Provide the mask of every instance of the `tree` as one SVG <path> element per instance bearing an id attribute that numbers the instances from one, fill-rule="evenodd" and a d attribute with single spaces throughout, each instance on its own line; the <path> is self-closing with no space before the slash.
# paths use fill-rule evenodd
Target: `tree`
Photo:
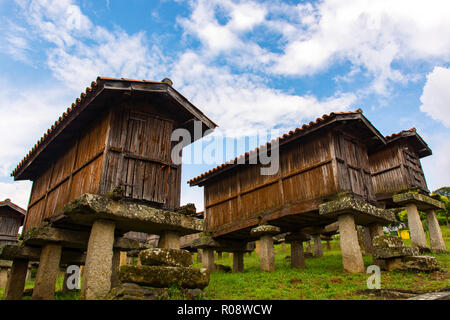
<path id="1" fill-rule="evenodd" d="M 433 194 L 441 196 L 440 197 L 441 202 L 445 205 L 445 209 L 439 210 L 437 212 L 437 216 L 439 221 L 439 217 L 445 217 L 447 227 L 449 227 L 449 223 L 448 218 L 450 211 L 450 187 L 443 187 L 433 192 Z"/>

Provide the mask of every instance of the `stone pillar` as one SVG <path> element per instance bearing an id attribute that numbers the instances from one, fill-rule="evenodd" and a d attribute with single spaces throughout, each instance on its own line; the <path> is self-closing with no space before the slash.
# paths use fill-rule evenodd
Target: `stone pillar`
<path id="1" fill-rule="evenodd" d="M 438 221 L 434 210 L 429 210 L 427 213 L 427 221 L 430 239 L 430 241 L 431 249 L 436 252 L 447 252 L 446 247 Z"/>
<path id="2" fill-rule="evenodd" d="M 301 241 L 297 240 L 298 241 L 292 241 L 291 244 L 291 266 L 294 268 L 304 269 L 306 268 L 305 259 L 304 255 L 303 244 Z"/>
<path id="3" fill-rule="evenodd" d="M 255 243 L 255 252 L 258 256 L 260 253 L 260 242 L 258 239 Z"/>
<path id="4" fill-rule="evenodd" d="M 121 254 L 120 250 L 115 250 L 117 249 L 113 250 L 112 266 L 111 275 L 111 288 L 117 287 L 119 284 L 118 268 L 120 267 Z"/>
<path id="5" fill-rule="evenodd" d="M 251 230 L 251 235 L 256 237 L 260 237 L 260 267 L 261 271 L 275 271 L 275 262 L 273 242 L 273 235 L 280 233 L 280 229 L 278 227 L 269 225 L 262 225 L 257 227 L 256 227 Z"/>
<path id="6" fill-rule="evenodd" d="M 281 244 L 281 252 L 283 252 L 284 254 L 285 250 L 286 245 L 284 240 Z"/>
<path id="7" fill-rule="evenodd" d="M 121 251 L 120 254 L 120 260 L 119 265 L 122 266 L 127 264 L 127 252 L 123 251 Z"/>
<path id="8" fill-rule="evenodd" d="M 214 272 L 215 270 L 214 255 L 214 251 L 212 248 L 208 248 L 206 247 L 202 249 L 202 264 L 203 268 L 205 268 L 210 272 Z"/>
<path id="9" fill-rule="evenodd" d="M 21 300 L 22 298 L 25 286 L 26 276 L 28 268 L 28 261 L 21 259 L 14 259 L 12 265 L 9 275 L 4 295 L 4 300 Z"/>
<path id="10" fill-rule="evenodd" d="M 10 268 L 5 267 L 1 267 L 0 270 L 0 289 L 5 289 L 6 287 L 8 276 L 8 269 Z"/>
<path id="11" fill-rule="evenodd" d="M 217 254 L 218 259 L 222 259 L 222 252 L 220 251 L 218 251 Z"/>
<path id="12" fill-rule="evenodd" d="M 107 295 L 111 288 L 111 280 L 113 253 L 114 236 L 115 222 L 104 220 L 98 220 L 93 223 L 89 239 L 86 258 L 82 289 L 81 295 L 82 299 L 90 300 L 101 299 Z"/>
<path id="13" fill-rule="evenodd" d="M 331 251 L 331 244 L 330 240 L 326 240 L 326 243 L 327 251 Z"/>
<path id="14" fill-rule="evenodd" d="M 201 263 L 202 261 L 202 249 L 197 249 L 197 263 Z"/>
<path id="15" fill-rule="evenodd" d="M 30 265 L 29 265 L 26 278 L 26 281 L 32 281 L 32 269 Z"/>
<path id="16" fill-rule="evenodd" d="M 412 203 L 406 205 L 407 214 L 408 218 L 408 225 L 410 230 L 412 247 L 416 247 L 420 249 L 427 248 L 427 244 L 425 235 L 422 223 L 420 219 L 419 213 L 416 205 Z"/>
<path id="17" fill-rule="evenodd" d="M 309 240 L 309 236 L 302 232 L 296 232 L 298 233 L 293 233 L 286 236 L 285 238 L 286 242 L 290 243 L 291 249 L 291 266 L 294 268 L 305 269 L 306 267 L 303 246 L 303 241 Z"/>
<path id="18" fill-rule="evenodd" d="M 263 271 L 274 271 L 275 269 L 274 250 L 273 243 L 273 239 L 271 235 L 263 235 L 260 239 L 260 269 Z"/>
<path id="19" fill-rule="evenodd" d="M 244 270 L 244 253 L 242 252 L 233 252 L 233 272 L 243 272 Z"/>
<path id="20" fill-rule="evenodd" d="M 373 252 L 373 248 L 372 239 L 373 239 L 371 235 L 370 228 L 364 225 L 362 233 L 363 232 L 364 249 L 366 254 L 372 254 Z"/>
<path id="21" fill-rule="evenodd" d="M 372 254 L 372 258 L 373 264 L 377 265 L 381 267 L 385 267 L 386 265 L 385 260 L 377 259 L 376 260 L 373 256 L 373 250 L 374 252 L 373 245 L 373 239 L 377 236 L 379 236 L 384 235 L 383 228 L 382 224 L 374 223 L 364 228 L 369 230 L 368 234 L 369 232 L 370 241 L 371 242 L 367 244 L 370 246 L 370 254 Z M 366 247 L 366 253 L 367 251 L 367 245 Z"/>
<path id="22" fill-rule="evenodd" d="M 310 240 L 309 240 L 307 241 L 306 242 L 306 252 L 307 252 L 312 254 L 312 250 Z"/>
<path id="23" fill-rule="evenodd" d="M 178 233 L 174 231 L 165 231 L 161 233 L 158 244 L 158 248 L 173 249 L 180 249 L 180 237 Z"/>
<path id="24" fill-rule="evenodd" d="M 342 260 L 344 269 L 350 273 L 363 272 L 365 271 L 364 264 L 360 247 L 358 241 L 358 237 L 354 217 L 350 214 L 345 214 L 338 217 L 339 228 L 340 236 L 340 244 L 342 255 Z"/>
<path id="25" fill-rule="evenodd" d="M 67 272 L 67 268 L 64 273 L 63 283 L 62 288 L 62 293 L 66 294 L 67 293 L 71 291 L 68 287 L 67 284 L 67 282 L 69 275 Z"/>
<path id="26" fill-rule="evenodd" d="M 56 282 L 60 271 L 60 264 L 62 249 L 62 245 L 53 243 L 48 243 L 42 247 L 41 252 L 39 264 L 37 271 L 34 289 L 33 288 L 32 300 L 54 300 Z"/>
<path id="27" fill-rule="evenodd" d="M 315 234 L 314 236 L 313 234 L 314 244 L 314 256 L 317 257 L 323 257 L 323 252 L 321 240 L 320 234 Z"/>

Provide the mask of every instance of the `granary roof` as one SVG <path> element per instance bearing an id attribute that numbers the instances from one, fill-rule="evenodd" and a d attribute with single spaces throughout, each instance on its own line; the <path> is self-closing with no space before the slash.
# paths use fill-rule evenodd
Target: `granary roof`
<path id="1" fill-rule="evenodd" d="M 22 217 L 22 222 L 23 224 L 23 220 L 26 214 L 26 210 L 13 203 L 10 199 L 5 199 L 4 201 L 0 201 L 0 208 L 7 207 L 5 208 L 9 208 L 11 213 Z"/>
<path id="2" fill-rule="evenodd" d="M 326 114 L 321 117 L 290 132 L 279 137 L 279 144 L 280 146 L 311 133 L 318 129 L 336 122 L 337 121 L 349 121 L 356 120 L 362 122 L 362 124 L 367 130 L 371 136 L 367 143 L 371 145 L 370 147 L 378 147 L 386 144 L 385 138 L 381 134 L 364 116 L 361 109 L 356 109 L 358 110 L 347 112 L 333 112 L 329 114 Z M 275 140 L 269 142 L 219 166 L 208 171 L 188 181 L 189 186 L 201 185 L 209 179 L 223 172 L 236 166 L 238 161 L 245 157 L 245 163 L 248 163 L 248 159 L 257 155 L 261 148 L 266 148 L 270 150 L 271 143 Z"/>
<path id="3" fill-rule="evenodd" d="M 120 78 L 98 77 L 75 101 L 59 118 L 36 143 L 24 158 L 11 173 L 15 180 L 21 180 L 32 179 L 34 175 L 29 172 L 37 158 L 48 152 L 50 154 L 51 145 L 59 138 L 61 145 L 64 139 L 59 137 L 65 133 L 69 135 L 77 129 L 67 130 L 68 127 L 77 122 L 83 123 L 87 117 L 95 117 L 98 112 L 99 106 L 101 102 L 105 103 L 108 96 L 111 99 L 118 96 L 118 94 L 131 93 L 151 96 L 160 98 L 164 101 L 170 101 L 174 111 L 177 115 L 184 120 L 182 127 L 187 129 L 193 132 L 193 120 L 197 120 L 202 122 L 202 131 L 204 132 L 209 129 L 213 129 L 218 126 L 182 95 L 172 87 L 172 81 L 166 78 L 162 81 L 139 80 Z"/>
<path id="4" fill-rule="evenodd" d="M 399 140 L 404 139 L 408 139 L 411 143 L 420 158 L 432 155 L 432 151 L 427 144 L 417 132 L 416 128 L 410 128 L 412 129 L 402 131 L 398 133 L 395 133 L 391 135 L 386 137 L 387 143 L 392 143 Z"/>

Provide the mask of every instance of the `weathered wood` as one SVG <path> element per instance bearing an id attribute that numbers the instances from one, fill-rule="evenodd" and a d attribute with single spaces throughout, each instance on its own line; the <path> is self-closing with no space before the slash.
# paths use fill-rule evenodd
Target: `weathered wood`
<path id="1" fill-rule="evenodd" d="M 180 201 L 181 165 L 175 165 L 171 158 L 171 150 L 174 145 L 171 140 L 171 133 L 178 128 L 193 130 L 192 119 L 202 121 L 202 132 L 217 126 L 167 83 L 124 79 L 98 78 L 51 128 L 13 172 L 15 180 L 26 179 L 34 180 L 28 208 L 29 213 L 25 222 L 24 231 L 40 225 L 46 220 L 60 214 L 65 204 L 85 193 L 104 194 L 119 187 L 124 189 L 124 197 L 172 210 L 179 207 Z"/>
<path id="2" fill-rule="evenodd" d="M 249 229 L 260 224 L 269 223 L 278 226 L 285 232 L 294 232 L 309 226 L 323 226 L 337 220 L 335 216 L 324 217 L 318 214 L 319 206 L 325 202 L 335 200 L 343 194 L 350 193 L 369 204 L 375 204 L 376 198 L 373 187 L 368 152 L 384 146 L 385 140 L 360 112 L 327 115 L 312 123 L 283 136 L 279 142 L 279 170 L 272 176 L 261 175 L 262 164 L 249 165 L 257 158 L 257 152 L 250 152 L 243 157 L 245 164 L 238 165 L 236 159 L 190 181 L 191 185 L 205 186 L 205 229 L 215 237 L 245 239 Z M 271 144 L 263 148 L 271 149 Z"/>

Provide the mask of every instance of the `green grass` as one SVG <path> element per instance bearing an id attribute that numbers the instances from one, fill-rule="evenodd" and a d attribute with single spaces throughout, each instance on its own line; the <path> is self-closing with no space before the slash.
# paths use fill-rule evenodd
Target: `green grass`
<path id="1" fill-rule="evenodd" d="M 316 300 L 337 299 L 341 300 L 364 299 L 382 299 L 378 297 L 371 297 L 354 294 L 359 290 L 367 289 L 366 281 L 369 275 L 365 274 L 350 274 L 343 271 L 339 245 L 339 241 L 331 241 L 331 251 L 327 250 L 324 242 L 324 258 L 306 258 L 307 269 L 302 270 L 290 268 L 289 260 L 285 257 L 290 255 L 290 248 L 287 244 L 284 250 L 280 244 L 275 246 L 276 253 L 275 258 L 276 272 L 260 272 L 259 267 L 259 256 L 254 252 L 250 255 L 244 254 L 244 273 L 233 273 L 217 272 L 211 274 L 210 283 L 205 289 L 203 299 L 210 300 L 222 299 L 226 300 L 247 299 L 251 300 L 258 299 L 297 300 L 297 299 Z M 447 273 L 416 273 L 397 271 L 381 273 L 381 285 L 383 289 L 399 289 L 423 292 L 437 290 L 450 286 L 450 254 L 433 254 Z M 63 278 L 59 277 L 57 285 L 56 299 L 71 300 L 79 300 L 79 292 L 65 294 L 61 292 Z M 450 250 L 450 230 L 443 225 L 442 232 L 448 250 Z M 216 259 L 216 263 L 232 266 L 232 258 L 225 253 L 222 259 Z M 372 263 L 370 256 L 364 256 L 365 267 Z M 33 282 L 27 282 L 26 288 L 33 288 Z M 4 289 L 0 289 L 0 299 L 3 298 Z M 201 267 L 201 264 L 197 263 L 193 267 Z M 23 299 L 30 299 L 29 295 Z"/>

